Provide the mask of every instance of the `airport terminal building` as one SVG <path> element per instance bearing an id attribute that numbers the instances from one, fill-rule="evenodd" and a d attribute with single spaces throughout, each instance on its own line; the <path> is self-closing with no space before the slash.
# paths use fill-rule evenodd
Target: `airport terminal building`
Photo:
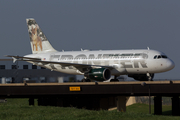
<path id="1" fill-rule="evenodd" d="M 44 83 L 55 82 L 61 82 L 76 81 L 76 76 L 74 75 L 67 74 L 54 71 L 37 66 L 27 62 L 21 61 L 16 61 L 14 64 L 12 59 L 0 59 L 0 83 L 21 83 L 25 81 L 28 82 L 34 82 L 39 83 L 46 82 Z"/>

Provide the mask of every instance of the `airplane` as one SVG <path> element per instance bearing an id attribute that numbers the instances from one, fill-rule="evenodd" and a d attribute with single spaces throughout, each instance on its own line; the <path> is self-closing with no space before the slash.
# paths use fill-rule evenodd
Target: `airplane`
<path id="1" fill-rule="evenodd" d="M 101 50 L 95 51 L 85 50 L 81 49 L 81 51 L 58 51 L 54 49 L 42 31 L 39 26 L 33 18 L 26 19 L 28 28 L 28 32 L 30 37 L 30 41 L 32 52 L 32 54 L 21 56 L 7 55 L 7 57 L 12 57 L 14 62 L 18 60 L 21 61 L 25 61 L 41 67 L 43 67 L 51 70 L 69 74 L 80 75 L 84 75 L 84 79 L 81 80 L 84 82 L 90 82 L 91 80 L 98 81 L 118 81 L 117 77 L 122 75 L 126 75 L 140 81 L 152 81 L 155 73 L 159 73 L 168 71 L 174 68 L 175 66 L 174 62 L 169 58 L 162 52 L 155 50 L 148 49 L 126 50 Z M 111 76 L 114 76 L 114 79 L 111 79 Z"/>

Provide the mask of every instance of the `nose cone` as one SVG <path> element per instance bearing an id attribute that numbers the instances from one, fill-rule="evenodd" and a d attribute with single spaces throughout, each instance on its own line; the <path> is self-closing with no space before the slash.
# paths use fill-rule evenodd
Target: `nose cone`
<path id="1" fill-rule="evenodd" d="M 175 63 L 171 60 L 168 60 L 166 64 L 167 69 L 170 70 L 174 68 L 175 67 Z"/>

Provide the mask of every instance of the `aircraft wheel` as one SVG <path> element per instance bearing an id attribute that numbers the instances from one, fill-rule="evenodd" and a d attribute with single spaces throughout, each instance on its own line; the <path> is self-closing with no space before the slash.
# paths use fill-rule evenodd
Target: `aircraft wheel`
<path id="1" fill-rule="evenodd" d="M 81 82 L 91 82 L 91 80 L 89 79 L 82 79 Z"/>
<path id="2" fill-rule="evenodd" d="M 117 79 L 111 79 L 110 82 L 119 82 L 119 80 Z"/>
<path id="3" fill-rule="evenodd" d="M 82 79 L 81 82 L 86 82 L 86 79 Z"/>
<path id="4" fill-rule="evenodd" d="M 91 80 L 90 79 L 86 79 L 86 82 L 91 82 Z"/>

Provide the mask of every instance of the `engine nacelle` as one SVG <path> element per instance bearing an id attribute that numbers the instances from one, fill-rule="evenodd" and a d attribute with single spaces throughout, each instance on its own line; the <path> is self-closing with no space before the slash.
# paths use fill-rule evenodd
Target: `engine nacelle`
<path id="1" fill-rule="evenodd" d="M 83 75 L 88 78 L 93 80 L 102 81 L 109 80 L 111 77 L 111 73 L 109 69 L 105 68 L 94 68 L 92 69 L 88 72 Z"/>

